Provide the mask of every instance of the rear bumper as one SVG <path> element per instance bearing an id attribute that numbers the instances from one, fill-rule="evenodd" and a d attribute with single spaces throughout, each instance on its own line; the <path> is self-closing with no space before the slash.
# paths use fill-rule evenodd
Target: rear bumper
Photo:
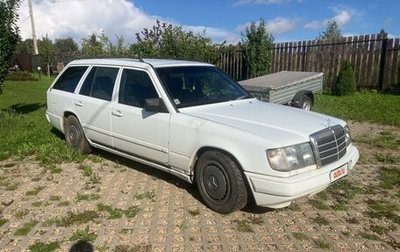
<path id="1" fill-rule="evenodd" d="M 46 115 L 45 113 L 46 118 L 50 124 L 54 126 L 57 129 L 62 132 L 63 132 L 62 122 L 62 118 L 59 116 L 48 111 L 46 111 Z"/>
<path id="2" fill-rule="evenodd" d="M 359 152 L 352 144 L 348 149 L 346 155 L 336 162 L 328 165 L 320 169 L 317 169 L 293 176 L 284 178 L 280 177 L 275 177 L 245 172 L 245 174 L 251 188 L 256 204 L 259 206 L 274 208 L 281 208 L 290 205 L 292 201 L 301 197 L 315 194 L 325 189 L 331 184 L 330 175 L 331 171 L 345 165 L 348 169 L 348 171 L 352 170 L 359 158 Z"/>

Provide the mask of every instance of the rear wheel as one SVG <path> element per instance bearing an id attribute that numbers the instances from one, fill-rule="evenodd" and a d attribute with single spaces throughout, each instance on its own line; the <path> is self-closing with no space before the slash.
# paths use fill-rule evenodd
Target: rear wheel
<path id="1" fill-rule="evenodd" d="M 78 120 L 75 116 L 71 115 L 69 116 L 68 116 L 65 122 L 65 136 L 67 144 L 74 149 L 79 150 L 83 153 L 87 154 L 91 152 L 91 147 L 87 140 L 85 136 L 82 128 Z"/>
<path id="2" fill-rule="evenodd" d="M 197 163 L 195 171 L 195 181 L 199 192 L 206 205 L 213 210 L 220 213 L 229 213 L 243 208 L 247 203 L 247 192 L 245 182 L 237 164 L 232 158 L 219 151 L 207 151 L 201 155 Z"/>

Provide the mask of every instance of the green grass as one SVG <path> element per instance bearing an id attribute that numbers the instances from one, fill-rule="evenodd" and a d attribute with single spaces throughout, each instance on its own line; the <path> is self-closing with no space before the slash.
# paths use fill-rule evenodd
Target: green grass
<path id="1" fill-rule="evenodd" d="M 45 243 L 41 242 L 37 242 L 34 244 L 30 246 L 29 245 L 29 250 L 33 252 L 49 252 L 54 251 L 60 248 L 59 242 L 56 241 L 56 242 Z"/>
<path id="2" fill-rule="evenodd" d="M 297 240 L 303 241 L 308 240 L 309 240 L 309 238 L 305 233 L 299 232 L 292 232 L 293 237 Z"/>
<path id="3" fill-rule="evenodd" d="M 116 219 L 123 218 L 121 217 L 125 214 L 126 217 L 128 218 L 132 218 L 136 216 L 140 210 L 141 209 L 137 206 L 132 206 L 125 210 L 124 209 L 116 208 L 112 208 L 112 206 L 101 203 L 100 203 L 98 204 L 97 205 L 97 210 L 101 212 L 106 212 L 109 214 L 108 219 Z"/>
<path id="4" fill-rule="evenodd" d="M 351 182 L 345 179 L 339 181 L 330 187 L 327 191 L 332 197 L 335 201 L 333 206 L 331 207 L 336 211 L 344 211 L 348 210 L 350 201 L 359 193 L 362 192 L 362 189 L 356 186 Z"/>
<path id="5" fill-rule="evenodd" d="M 76 202 L 85 201 L 92 201 L 100 199 L 101 196 L 98 194 L 93 193 L 91 194 L 82 194 L 78 192 L 75 198 Z"/>
<path id="6" fill-rule="evenodd" d="M 71 241 L 84 242 L 93 242 L 96 240 L 97 236 L 97 234 L 93 232 L 90 231 L 89 226 L 86 226 L 86 228 L 81 230 L 81 229 L 76 230 L 70 238 L 69 240 Z"/>
<path id="7" fill-rule="evenodd" d="M 378 200 L 380 201 L 374 200 L 370 200 L 366 202 L 369 206 L 370 210 L 365 213 L 368 217 L 380 219 L 384 217 L 394 222 L 395 223 L 400 224 L 400 217 L 397 213 L 400 209 L 397 205 L 390 202 L 388 202 L 384 200 Z"/>
<path id="8" fill-rule="evenodd" d="M 187 227 L 185 223 L 183 222 L 180 224 L 175 226 L 179 228 L 179 230 L 183 232 L 183 231 L 187 229 Z"/>
<path id="9" fill-rule="evenodd" d="M 366 232 L 360 232 L 359 235 L 363 238 L 369 240 L 380 240 L 380 239 L 377 235 L 368 233 Z"/>
<path id="10" fill-rule="evenodd" d="M 31 206 L 35 207 L 39 207 L 42 206 L 43 202 L 41 201 L 36 201 L 32 203 L 31 202 Z"/>
<path id="11" fill-rule="evenodd" d="M 312 220 L 313 222 L 321 226 L 325 226 L 329 225 L 330 222 L 325 217 L 321 216 L 316 216 L 318 217 L 312 218 Z"/>
<path id="12" fill-rule="evenodd" d="M 139 200 L 144 199 L 149 199 L 153 201 L 155 200 L 156 195 L 153 189 L 152 191 L 140 192 L 136 192 L 134 196 L 134 198 Z"/>
<path id="13" fill-rule="evenodd" d="M 83 175 L 88 177 L 92 175 L 93 171 L 91 167 L 86 165 L 81 164 L 78 169 L 81 170 Z"/>
<path id="14" fill-rule="evenodd" d="M 196 216 L 200 214 L 200 212 L 199 208 L 195 207 L 197 208 L 188 209 L 188 213 L 192 216 L 194 216 L 192 217 Z"/>
<path id="15" fill-rule="evenodd" d="M 27 209 L 19 209 L 21 210 L 17 210 L 14 214 L 15 217 L 19 219 L 21 219 L 25 216 L 29 214 L 29 210 Z"/>
<path id="16" fill-rule="evenodd" d="M 62 197 L 58 195 L 51 195 L 49 198 L 50 201 L 60 201 Z"/>
<path id="17" fill-rule="evenodd" d="M 392 125 L 400 125 L 400 113 L 397 111 L 400 103 L 400 96 L 385 94 L 381 94 L 373 92 L 359 92 L 354 95 L 341 97 L 328 95 L 316 95 L 314 111 L 330 115 L 348 120 L 367 121 Z"/>
<path id="18" fill-rule="evenodd" d="M 8 222 L 6 219 L 0 218 L 0 227 L 4 225 L 4 224 Z"/>
<path id="19" fill-rule="evenodd" d="M 46 165 L 51 165 L 65 161 L 79 161 L 83 159 L 83 155 L 67 147 L 62 135 L 53 130 L 51 125 L 47 121 L 45 117 L 46 105 L 46 91 L 52 81 L 46 78 L 39 81 L 5 81 L 3 89 L 3 93 L 0 97 L 0 160 L 6 159 L 12 156 L 23 157 L 31 155 L 36 155 L 37 160 Z"/>
<path id="20" fill-rule="evenodd" d="M 249 222 L 248 220 L 233 220 L 237 225 L 236 230 L 240 232 L 254 232 L 253 228 Z"/>
<path id="21" fill-rule="evenodd" d="M 23 225 L 23 226 L 15 231 L 14 235 L 17 236 L 25 236 L 35 227 L 38 222 L 39 221 L 33 220 L 31 220 L 31 221 L 24 224 Z"/>
<path id="22" fill-rule="evenodd" d="M 309 198 L 308 203 L 311 205 L 315 208 L 319 209 L 320 210 L 330 210 L 330 207 L 326 204 L 325 200 L 311 199 L 310 200 Z"/>
<path id="23" fill-rule="evenodd" d="M 387 164 L 396 164 L 400 163 L 400 156 L 396 155 L 393 155 L 389 153 L 377 153 L 379 154 L 375 154 L 375 157 L 378 162 L 381 162 Z"/>
<path id="24" fill-rule="evenodd" d="M 36 187 L 32 190 L 28 191 L 27 191 L 25 195 L 28 196 L 36 196 L 39 192 L 45 188 L 46 187 L 40 186 Z"/>
<path id="25" fill-rule="evenodd" d="M 371 228 L 369 229 L 375 233 L 380 234 L 378 235 L 387 234 L 390 230 L 391 232 L 390 228 L 388 228 L 383 226 L 375 225 L 371 225 L 370 227 Z"/>
<path id="26" fill-rule="evenodd" d="M 74 213 L 70 211 L 67 215 L 56 219 L 55 222 L 57 226 L 62 226 L 67 227 L 76 224 L 85 224 L 96 219 L 100 218 L 100 216 L 96 211 L 90 210 L 85 210 L 84 212 Z"/>
<path id="27" fill-rule="evenodd" d="M 392 168 L 381 168 L 379 172 L 380 176 L 381 183 L 380 184 L 382 188 L 387 189 L 400 188 L 400 167 L 396 167 Z"/>
<path id="28" fill-rule="evenodd" d="M 321 239 L 322 240 L 315 240 L 316 245 L 320 248 L 323 249 L 330 249 L 332 246 L 333 245 L 329 242 L 325 240 Z"/>
<path id="29" fill-rule="evenodd" d="M 68 201 L 63 201 L 59 203 L 56 205 L 60 207 L 69 206 L 70 204 L 70 202 Z"/>
<path id="30" fill-rule="evenodd" d="M 140 209 L 138 206 L 132 206 L 127 209 L 123 211 L 125 212 L 124 213 L 127 218 L 132 218 L 137 217 L 135 216 L 139 213 Z"/>

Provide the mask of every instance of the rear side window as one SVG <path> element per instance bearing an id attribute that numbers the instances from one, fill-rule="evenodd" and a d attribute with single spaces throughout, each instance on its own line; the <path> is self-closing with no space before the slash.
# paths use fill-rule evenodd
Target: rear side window
<path id="1" fill-rule="evenodd" d="M 112 94 L 117 74 L 119 69 L 118 68 L 102 67 L 93 67 L 88 75 L 85 80 L 81 88 L 80 93 L 82 95 L 89 96 L 109 101 L 111 101 Z"/>
<path id="2" fill-rule="evenodd" d="M 53 86 L 53 89 L 61 90 L 63 91 L 70 92 L 74 92 L 75 89 L 83 75 L 87 69 L 89 67 L 85 66 L 74 66 L 67 69 L 66 69 Z"/>

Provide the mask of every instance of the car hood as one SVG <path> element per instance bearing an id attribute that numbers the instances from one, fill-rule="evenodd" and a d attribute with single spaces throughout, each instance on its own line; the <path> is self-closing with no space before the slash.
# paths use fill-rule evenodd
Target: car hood
<path id="1" fill-rule="evenodd" d="M 242 100 L 185 108 L 179 111 L 188 115 L 239 129 L 264 138 L 268 141 L 275 143 L 276 146 L 286 146 L 309 141 L 309 135 L 322 129 L 338 124 L 344 126 L 345 122 L 336 118 L 321 114 L 287 106 L 263 102 L 261 102 L 255 99 Z"/>

